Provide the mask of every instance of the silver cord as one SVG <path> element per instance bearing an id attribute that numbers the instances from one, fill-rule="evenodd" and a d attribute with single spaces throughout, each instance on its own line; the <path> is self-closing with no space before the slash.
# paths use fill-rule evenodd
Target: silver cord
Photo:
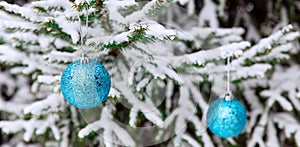
<path id="1" fill-rule="evenodd" d="M 230 70 L 229 72 L 230 68 L 229 70 L 230 57 L 227 57 L 227 68 L 226 66 L 227 70 L 226 68 L 227 72 L 227 93 L 230 93 Z"/>
<path id="2" fill-rule="evenodd" d="M 227 80 L 226 81 L 227 85 L 226 86 L 227 92 L 225 96 L 225 100 L 228 100 L 226 101 L 231 100 L 233 99 L 231 94 L 230 85 L 230 56 L 228 56 L 227 59 L 226 72 L 227 70 Z"/>
<path id="3" fill-rule="evenodd" d="M 86 10 L 86 20 L 85 24 L 86 30 L 84 34 L 83 33 L 81 23 L 80 15 L 78 15 L 79 22 L 79 26 L 80 40 L 80 49 L 84 51 L 83 52 L 81 56 L 80 62 L 82 63 L 86 63 L 85 64 L 89 62 L 89 59 L 87 58 L 86 51 L 84 39 L 85 39 L 88 32 L 88 10 Z"/>

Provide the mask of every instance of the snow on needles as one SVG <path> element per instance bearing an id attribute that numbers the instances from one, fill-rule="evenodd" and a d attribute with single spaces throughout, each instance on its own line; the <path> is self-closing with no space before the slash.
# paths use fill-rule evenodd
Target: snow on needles
<path id="1" fill-rule="evenodd" d="M 51 94 L 45 99 L 34 103 L 28 106 L 24 109 L 24 113 L 26 114 L 30 113 L 36 115 L 41 115 L 46 113 L 59 111 L 59 107 L 63 104 L 64 104 L 64 101 L 62 95 L 58 94 Z"/>
<path id="2" fill-rule="evenodd" d="M 33 9 L 17 6 L 19 5 L 13 5 L 6 3 L 8 2 L 2 1 L 1 3 L 0 1 L 0 6 L 3 6 L 7 11 L 12 12 L 18 14 L 23 17 L 30 20 L 31 21 L 35 22 L 39 22 L 43 21 L 43 18 L 42 18 L 35 13 L 35 11 L 31 10 Z"/>
<path id="3" fill-rule="evenodd" d="M 32 5 L 35 7 L 41 7 L 46 9 L 46 10 L 50 8 L 63 8 L 67 10 L 67 9 L 71 9 L 72 5 L 73 4 L 69 1 L 63 0 L 45 0 L 43 1 L 36 1 L 32 2 Z"/>
<path id="4" fill-rule="evenodd" d="M 174 39 L 176 37 L 176 33 L 174 30 L 168 29 L 161 25 L 156 22 L 152 21 L 145 21 L 147 22 L 143 22 L 130 24 L 129 29 L 129 31 L 123 32 L 119 34 L 114 36 L 110 39 L 109 40 L 110 43 L 118 43 L 127 42 L 128 40 L 133 34 L 135 32 L 141 31 L 145 30 L 145 33 L 146 37 L 152 37 L 156 39 L 163 40 L 166 38 Z"/>
<path id="5" fill-rule="evenodd" d="M 131 6 L 138 5 L 137 1 L 136 3 L 135 0 L 125 0 L 121 1 L 117 0 L 110 0 L 108 1 L 104 1 L 104 3 L 110 11 L 114 10 L 118 10 L 118 9 L 127 7 Z"/>
<path id="6" fill-rule="evenodd" d="M 23 139 L 28 142 L 32 137 L 34 134 L 35 133 L 39 135 L 40 134 L 44 134 L 47 130 L 47 128 L 50 128 L 56 140 L 59 140 L 60 138 L 60 133 L 58 128 L 55 124 L 57 120 L 58 122 L 58 116 L 54 114 L 55 115 L 49 114 L 51 115 L 48 115 L 47 119 L 43 120 L 38 120 L 34 118 L 33 118 L 29 120 L 25 120 L 5 121 L 0 121 L 0 128 L 2 128 L 2 131 L 8 134 L 11 133 L 16 133 L 20 131 L 24 130 L 24 132 Z"/>
<path id="7" fill-rule="evenodd" d="M 127 146 L 135 146 L 135 142 L 127 132 L 126 130 L 125 130 L 112 119 L 113 117 L 110 111 L 111 111 L 110 105 L 106 107 L 104 107 L 101 114 L 101 119 L 92 123 L 88 124 L 85 128 L 81 129 L 78 134 L 79 137 L 82 138 L 88 135 L 92 132 L 96 132 L 102 128 L 104 129 L 103 136 L 105 139 L 104 143 L 107 147 L 115 143 L 111 142 L 115 139 L 112 138 L 112 133 L 114 133 L 122 143 L 123 144 Z"/>

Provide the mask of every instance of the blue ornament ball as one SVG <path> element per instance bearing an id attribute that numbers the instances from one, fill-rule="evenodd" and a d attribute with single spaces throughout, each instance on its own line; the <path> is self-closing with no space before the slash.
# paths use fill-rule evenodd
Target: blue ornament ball
<path id="1" fill-rule="evenodd" d="M 72 105 L 77 108 L 86 109 L 95 107 L 99 105 L 105 101 L 109 93 L 111 85 L 111 81 L 110 76 L 108 72 L 104 66 L 100 63 L 94 60 L 90 60 L 86 63 L 76 61 L 67 66 L 62 75 L 60 85 L 61 91 L 66 101 Z"/>
<path id="2" fill-rule="evenodd" d="M 234 99 L 230 100 L 225 100 L 224 98 L 220 98 L 214 101 L 213 101 L 208 110 L 207 115 L 207 122 L 209 130 L 216 135 L 222 138 L 227 138 L 234 137 L 240 134 L 243 130 L 245 126 L 247 121 L 247 117 L 246 112 L 244 107 L 238 100 Z"/>

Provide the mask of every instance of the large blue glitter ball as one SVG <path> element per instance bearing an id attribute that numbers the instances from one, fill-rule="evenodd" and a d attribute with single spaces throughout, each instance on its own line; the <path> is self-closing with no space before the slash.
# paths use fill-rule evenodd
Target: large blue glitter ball
<path id="1" fill-rule="evenodd" d="M 240 134 L 243 130 L 246 124 L 247 118 L 246 112 L 244 107 L 238 100 L 234 99 L 230 100 L 225 100 L 224 98 L 220 98 L 214 101 L 213 101 L 208 110 L 207 115 L 207 124 L 211 132 L 218 136 L 222 138 L 227 138 L 236 136 Z"/>
<path id="2" fill-rule="evenodd" d="M 67 67 L 63 73 L 61 78 L 60 87 L 63 95 L 67 102 L 68 102 L 75 107 L 83 109 L 93 108 L 99 105 L 105 101 L 107 97 L 110 90 L 111 85 L 111 81 L 110 76 L 108 72 L 104 66 L 100 63 L 94 60 L 90 60 L 86 63 L 79 62 L 81 61 L 76 61 L 67 66 Z"/>

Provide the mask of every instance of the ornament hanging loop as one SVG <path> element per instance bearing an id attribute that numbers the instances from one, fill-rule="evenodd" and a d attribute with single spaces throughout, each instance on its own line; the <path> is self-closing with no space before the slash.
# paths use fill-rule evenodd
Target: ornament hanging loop
<path id="1" fill-rule="evenodd" d="M 230 56 L 228 56 L 227 59 L 226 72 L 227 70 L 227 78 L 226 83 L 227 83 L 226 87 L 227 91 L 224 98 L 225 98 L 226 101 L 229 101 L 233 99 L 232 94 L 230 88 Z"/>
<path id="2" fill-rule="evenodd" d="M 80 59 L 80 63 L 84 64 L 88 64 L 89 62 L 89 60 L 86 54 L 84 53 L 83 52 Z"/>
<path id="3" fill-rule="evenodd" d="M 233 99 L 232 95 L 230 93 L 226 93 L 224 99 L 227 101 L 229 101 Z"/>

